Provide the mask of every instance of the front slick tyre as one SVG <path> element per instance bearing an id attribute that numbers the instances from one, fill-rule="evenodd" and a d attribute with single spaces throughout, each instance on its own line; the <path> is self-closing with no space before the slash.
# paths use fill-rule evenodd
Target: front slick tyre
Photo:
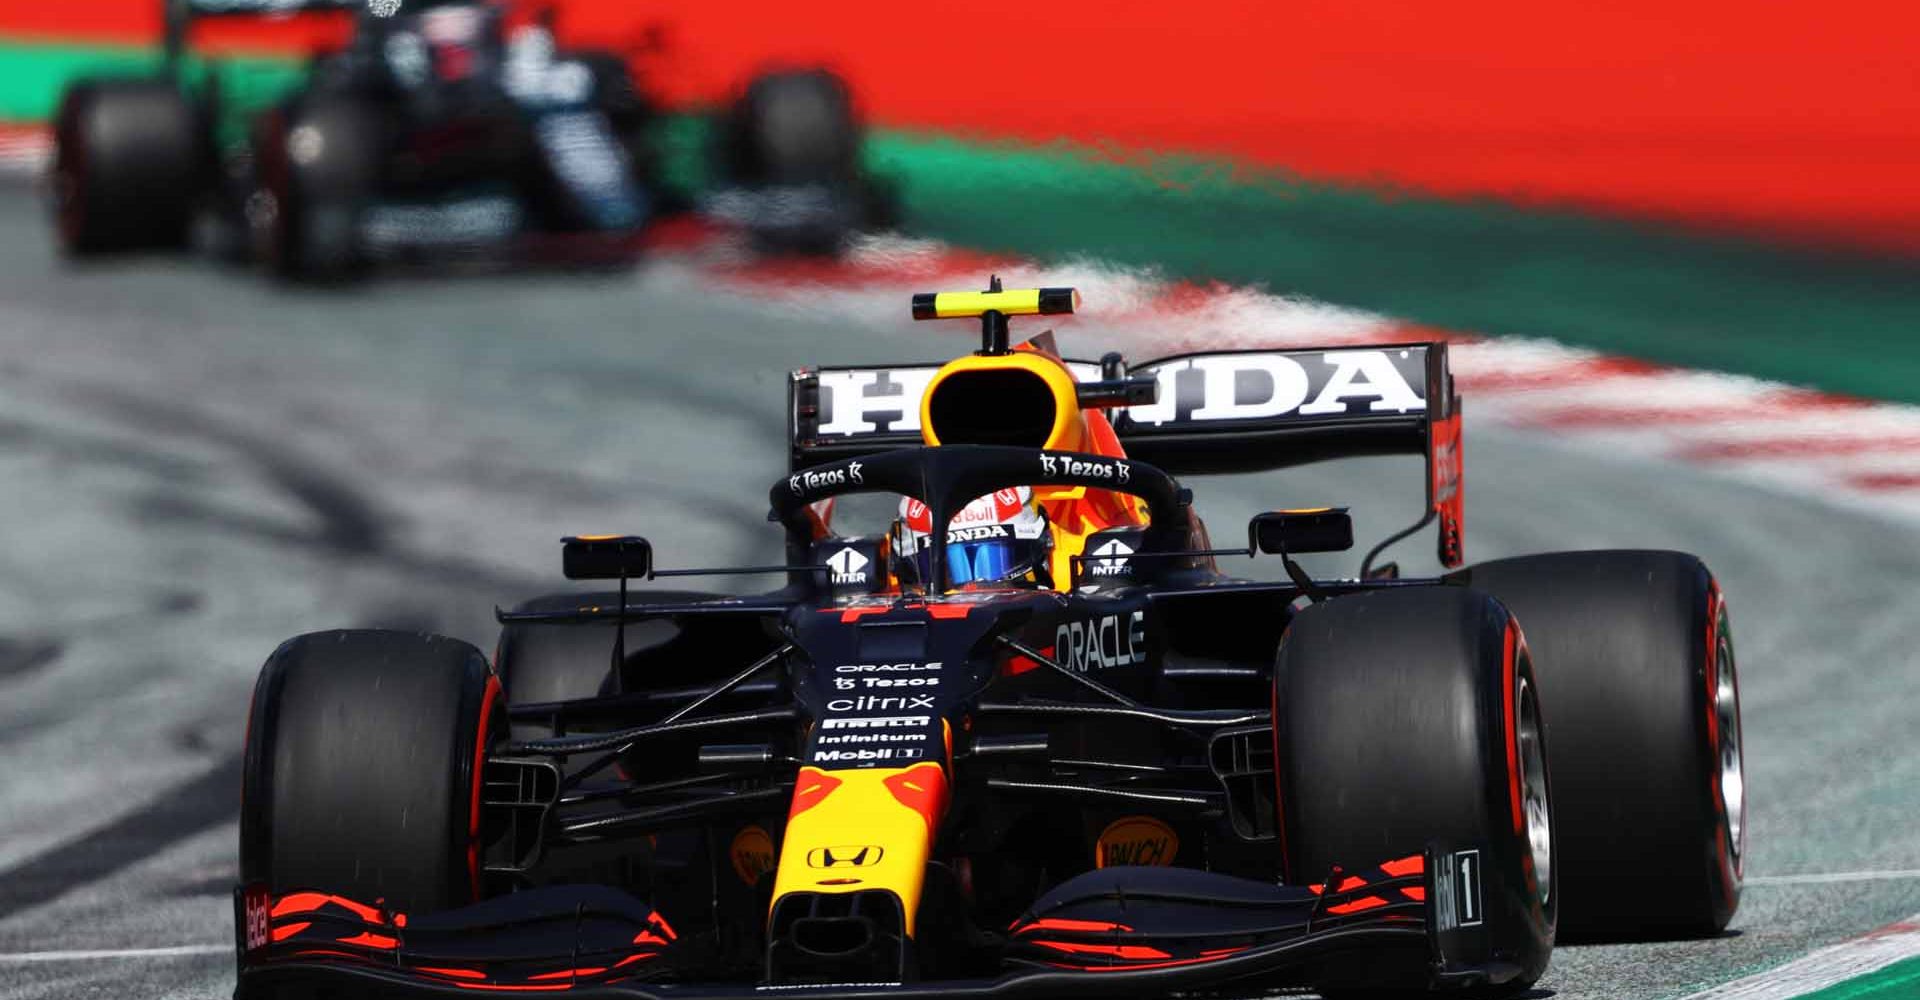
<path id="1" fill-rule="evenodd" d="M 501 691 L 480 652 L 467 643 L 434 635 L 370 630 L 343 630 L 305 635 L 286 642 L 268 659 L 256 683 L 245 754 L 241 822 L 241 882 L 266 884 L 271 895 L 313 889 L 404 912 L 440 910 L 474 902 L 480 894 L 478 784 L 489 744 L 505 737 Z"/>
<path id="2" fill-rule="evenodd" d="M 1447 586 L 1373 591 L 1335 598 L 1301 610 L 1281 641 L 1276 661 L 1274 715 L 1282 851 L 1290 884 L 1321 883 L 1337 863 L 1351 870 L 1421 853 L 1433 845 L 1463 870 L 1478 867 L 1478 892 L 1456 894 L 1475 900 L 1485 947 L 1476 954 L 1450 954 L 1446 986 L 1479 997 L 1506 997 L 1529 988 L 1546 969 L 1555 933 L 1557 898 L 1544 728 L 1524 640 L 1504 605 L 1483 594 Z M 1424 950 L 1418 955 L 1331 964 L 1316 976 L 1316 988 L 1342 996 L 1427 989 L 1436 983 Z M 1448 920 L 1468 927 L 1474 915 L 1455 904 Z M 1426 918 L 1440 917 L 1437 898 Z"/>
<path id="3" fill-rule="evenodd" d="M 1736 668 L 1725 602 L 1709 569 L 1692 554 L 1653 550 L 1605 550 L 1531 555 L 1477 565 L 1450 578 L 1505 601 L 1527 629 L 1554 729 L 1554 754 L 1550 766 L 1562 832 L 1563 938 L 1592 942 L 1712 936 L 1725 928 L 1739 905 L 1745 850 L 1745 789 Z"/>

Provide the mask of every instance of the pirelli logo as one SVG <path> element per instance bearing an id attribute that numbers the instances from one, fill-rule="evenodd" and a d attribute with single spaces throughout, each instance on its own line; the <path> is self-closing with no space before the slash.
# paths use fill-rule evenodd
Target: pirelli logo
<path id="1" fill-rule="evenodd" d="M 879 863 L 884 853 L 882 846 L 861 845 L 823 848 L 816 848 L 808 853 L 807 860 L 809 867 L 817 869 L 833 869 L 870 867 Z"/>

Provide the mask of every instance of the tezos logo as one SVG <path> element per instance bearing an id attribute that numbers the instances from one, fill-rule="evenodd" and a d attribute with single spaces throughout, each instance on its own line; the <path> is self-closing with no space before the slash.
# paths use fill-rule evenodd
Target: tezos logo
<path id="1" fill-rule="evenodd" d="M 863 485 L 862 463 L 856 460 L 848 463 L 845 467 L 822 470 L 809 470 L 794 474 L 789 477 L 789 489 L 796 495 L 802 495 L 806 492 L 830 486 L 853 484 Z"/>
<path id="2" fill-rule="evenodd" d="M 1052 476 L 1060 475 L 1111 480 L 1117 483 L 1126 483 L 1130 481 L 1130 468 L 1126 462 L 1117 460 L 1107 461 L 1089 461 L 1067 456 L 1042 453 L 1040 457 L 1043 475 Z"/>
<path id="3" fill-rule="evenodd" d="M 854 548 L 850 546 L 841 550 L 827 560 L 827 564 L 831 572 L 831 582 L 836 585 L 845 584 L 865 585 L 868 581 L 866 568 L 871 561 Z"/>

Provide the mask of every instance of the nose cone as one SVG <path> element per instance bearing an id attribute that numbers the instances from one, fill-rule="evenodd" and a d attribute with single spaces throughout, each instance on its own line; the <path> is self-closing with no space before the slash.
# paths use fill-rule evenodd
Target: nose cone
<path id="1" fill-rule="evenodd" d="M 902 768 L 862 767 L 831 771 L 809 766 L 801 768 L 778 862 L 772 914 L 777 938 L 790 901 L 810 900 L 814 896 L 884 893 L 899 901 L 900 929 L 911 937 L 929 853 L 948 803 L 949 783 L 943 765 L 929 761 Z M 813 918 L 818 907 L 808 906 L 806 915 L 789 917 L 788 921 Z"/>

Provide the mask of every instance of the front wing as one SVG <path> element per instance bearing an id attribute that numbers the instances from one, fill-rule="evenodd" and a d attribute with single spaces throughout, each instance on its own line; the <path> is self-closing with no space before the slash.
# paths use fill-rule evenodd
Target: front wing
<path id="1" fill-rule="evenodd" d="M 1333 870 L 1322 885 L 1281 886 L 1187 869 L 1123 867 L 1088 872 L 1053 889 L 1007 930 L 1001 973 L 970 980 L 769 984 L 701 982 L 676 962 L 677 934 L 663 916 L 623 891 L 597 886 L 558 886 L 522 892 L 455 910 L 412 918 L 321 892 L 295 892 L 272 899 L 252 886 L 235 893 L 240 967 L 235 998 L 265 997 L 314 988 L 359 996 L 470 996 L 482 992 L 563 992 L 574 996 L 631 1000 L 737 1000 L 786 994 L 843 997 L 984 998 L 1057 996 L 1094 985 L 1104 994 L 1141 994 L 1242 985 L 1250 991 L 1293 982 L 1330 963 L 1362 965 L 1393 957 L 1396 967 L 1424 966 L 1433 984 L 1498 983 L 1520 972 L 1490 953 L 1484 927 L 1461 918 L 1477 912 L 1476 886 L 1459 882 L 1458 852 L 1433 850 L 1359 871 Z"/>

